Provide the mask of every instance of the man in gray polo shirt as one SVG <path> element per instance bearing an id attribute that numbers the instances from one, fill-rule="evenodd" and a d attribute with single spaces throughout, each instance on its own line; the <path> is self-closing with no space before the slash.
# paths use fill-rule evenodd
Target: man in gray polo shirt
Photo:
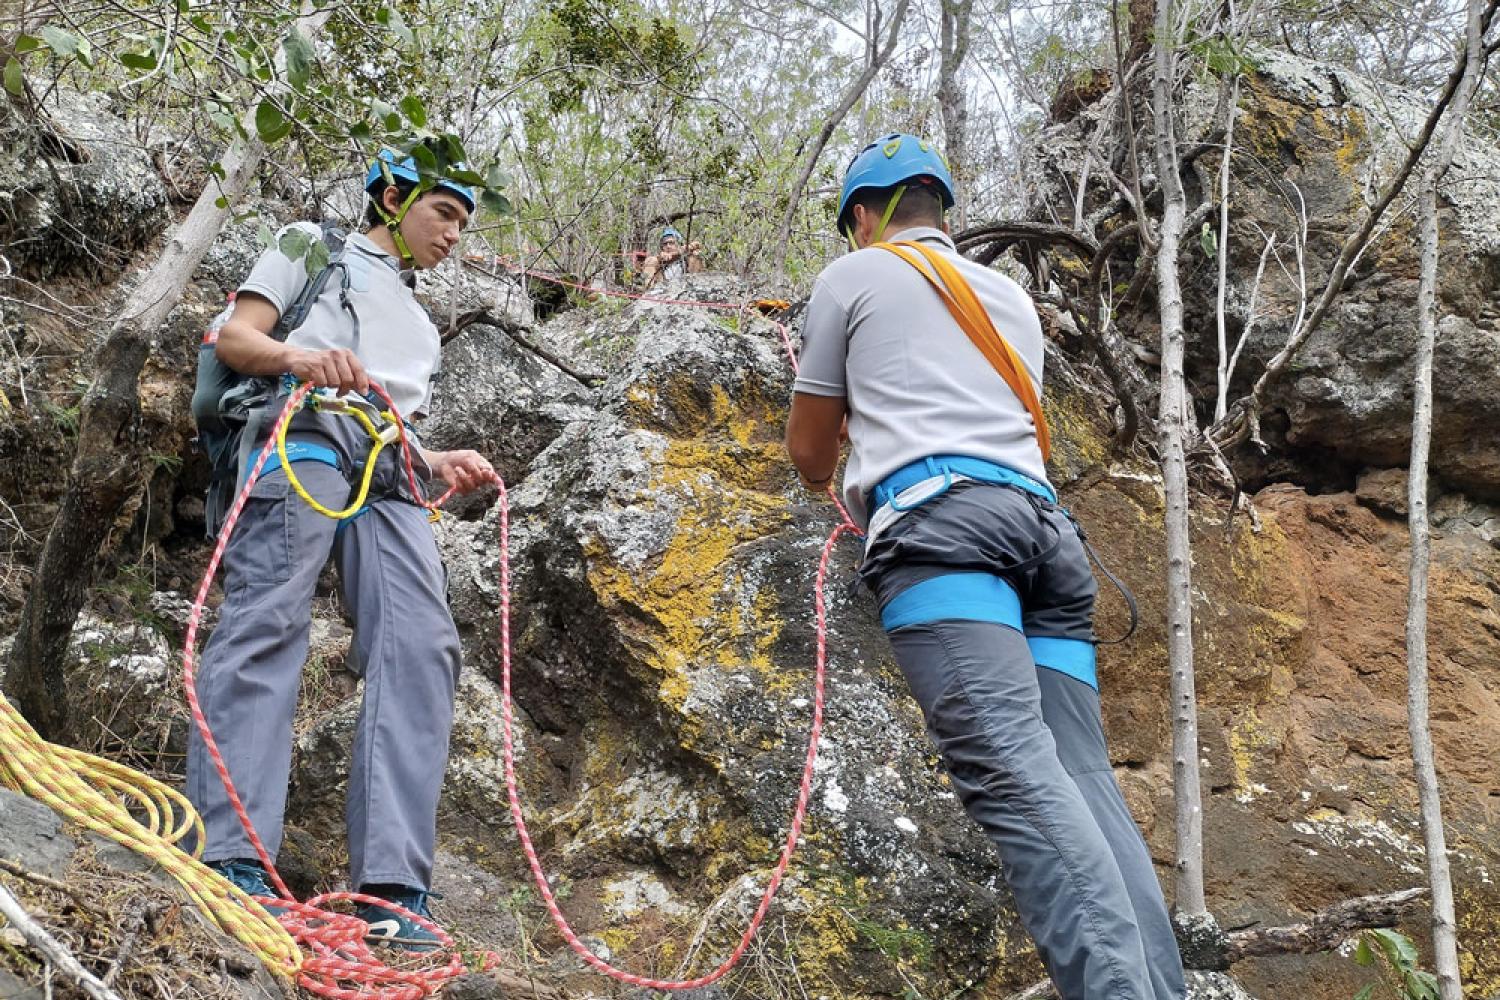
<path id="1" fill-rule="evenodd" d="M 273 859 L 280 845 L 300 675 L 309 645 L 310 607 L 322 567 L 333 556 L 356 633 L 346 666 L 363 676 L 363 699 L 351 757 L 347 807 L 351 886 L 427 918 L 438 798 L 446 762 L 460 662 L 459 639 L 446 603 L 446 578 L 429 519 L 410 492 L 398 447 L 380 453 L 365 509 L 349 520 L 330 519 L 297 496 L 274 454 L 256 483 L 225 553 L 224 601 L 197 680 L 201 706 L 252 823 Z M 308 279 L 304 264 L 273 248 L 262 256 L 238 292 L 232 314 L 220 331 L 216 351 L 221 360 L 240 374 L 276 378 L 283 374 L 343 393 L 367 393 L 373 380 L 385 388 L 403 418 L 425 414 L 440 356 L 439 333 L 412 294 L 414 269 L 434 267 L 453 250 L 476 202 L 472 190 L 446 181 L 424 192 L 414 162 L 383 154 L 367 176 L 369 230 L 350 235 L 332 274 L 301 324 L 283 343 L 270 334 Z M 320 504 L 338 511 L 348 504 L 373 442 L 358 422 L 346 416 L 304 409 L 292 418 L 287 453 L 303 486 Z M 249 895 L 263 897 L 276 912 L 268 877 L 234 811 L 201 736 L 192 729 L 186 787 L 207 828 L 203 858 Z M 412 433 L 414 466 L 421 481 L 436 479 L 461 491 L 477 490 L 494 475 L 488 460 L 474 451 L 423 451 Z M 365 903 L 358 910 L 374 937 L 395 939 L 411 950 L 431 949 L 436 936 L 395 908 Z M 253 459 L 284 405 L 285 394 L 249 416 L 241 456 Z M 322 230 L 306 227 L 315 244 Z"/>
<path id="2" fill-rule="evenodd" d="M 913 135 L 889 135 L 862 150 L 847 170 L 837 222 L 855 250 L 821 272 L 806 309 L 801 360 L 786 435 L 788 451 L 806 487 L 822 491 L 835 475 L 845 419 L 850 448 L 842 489 L 851 516 L 869 529 L 862 576 L 879 599 L 883 625 L 960 799 L 997 848 L 1020 914 L 1064 1000 L 1180 1000 L 1186 992 L 1172 925 L 1145 845 L 1114 779 L 1102 732 L 1091 620 L 1096 589 L 1082 541 L 1047 480 L 1040 413 L 1022 400 L 914 264 L 879 244 L 888 228 L 914 261 L 933 251 L 967 283 L 1017 361 L 1011 374 L 1034 399 L 1041 394 L 1043 335 L 1032 300 L 1013 281 L 958 255 L 941 219 L 953 202 L 951 177 L 937 152 Z"/>

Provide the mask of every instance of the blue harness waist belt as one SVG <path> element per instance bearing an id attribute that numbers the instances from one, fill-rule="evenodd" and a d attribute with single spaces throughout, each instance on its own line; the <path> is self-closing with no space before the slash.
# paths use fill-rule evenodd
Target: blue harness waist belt
<path id="1" fill-rule="evenodd" d="M 981 459 L 956 455 L 936 455 L 919 460 L 897 470 L 887 477 L 872 490 L 866 507 L 872 512 L 889 502 L 897 510 L 911 509 L 899 504 L 896 499 L 903 491 L 923 481 L 941 476 L 945 479 L 942 486 L 919 502 L 925 502 L 947 491 L 956 475 L 987 484 L 1007 485 L 1022 489 L 1052 503 L 1057 503 L 1057 496 L 1050 486 L 1000 464 Z"/>

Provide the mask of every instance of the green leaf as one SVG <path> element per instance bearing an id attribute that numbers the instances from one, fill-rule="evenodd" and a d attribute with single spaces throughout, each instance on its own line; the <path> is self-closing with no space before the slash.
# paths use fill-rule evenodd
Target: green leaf
<path id="1" fill-rule="evenodd" d="M 373 137 L 373 132 L 370 125 L 366 122 L 357 122 L 349 127 L 349 134 L 352 139 L 362 145 L 370 142 Z"/>
<path id="2" fill-rule="evenodd" d="M 301 258 L 309 252 L 313 241 L 311 236 L 302 228 L 292 226 L 283 231 L 278 242 L 278 247 L 281 253 L 291 260 L 296 260 Z"/>
<path id="3" fill-rule="evenodd" d="M 402 124 L 402 120 L 399 114 L 393 112 L 385 116 L 383 123 L 387 132 L 395 133 L 399 131 Z"/>
<path id="4" fill-rule="evenodd" d="M 383 25 L 388 26 L 401 40 L 403 44 L 410 46 L 415 43 L 415 36 L 411 30 L 406 24 L 397 10 L 393 8 L 382 8 L 376 15 L 377 21 Z"/>
<path id="5" fill-rule="evenodd" d="M 189 22 L 192 26 L 205 35 L 212 34 L 212 27 L 207 17 L 200 14 L 189 18 Z"/>
<path id="6" fill-rule="evenodd" d="M 256 232 L 258 241 L 264 248 L 269 249 L 277 245 L 274 234 L 264 222 L 258 224 Z"/>
<path id="7" fill-rule="evenodd" d="M 272 144 L 289 134 L 292 126 L 285 118 L 279 107 L 269 99 L 260 101 L 255 114 L 255 125 L 258 136 L 265 143 Z"/>
<path id="8" fill-rule="evenodd" d="M 407 95 L 400 100 L 400 109 L 413 126 L 420 129 L 426 127 L 427 115 L 423 102 L 415 95 Z"/>
<path id="9" fill-rule="evenodd" d="M 1431 973 L 1420 970 L 1415 970 L 1406 974 L 1404 981 L 1404 986 L 1407 996 L 1413 1000 L 1440 1000 L 1440 995 L 1437 977 Z"/>
<path id="10" fill-rule="evenodd" d="M 234 117 L 222 111 L 214 111 L 209 113 L 210 120 L 219 128 L 227 131 L 236 128 L 237 121 Z"/>
<path id="11" fill-rule="evenodd" d="M 321 240 L 311 243 L 304 259 L 304 265 L 306 272 L 310 278 L 316 276 L 329 262 L 331 258 L 329 247 Z"/>
<path id="12" fill-rule="evenodd" d="M 35 50 L 41 48 L 43 44 L 42 40 L 34 36 L 24 34 L 18 37 L 13 47 L 14 51 L 17 55 L 24 54 Z"/>
<path id="13" fill-rule="evenodd" d="M 486 173 L 484 183 L 487 187 L 499 189 L 507 187 L 510 183 L 510 179 L 507 173 L 497 164 L 490 166 Z"/>
<path id="14" fill-rule="evenodd" d="M 1353 961 L 1358 965 L 1365 967 L 1372 966 L 1375 962 L 1375 955 L 1366 937 L 1361 936 L 1353 956 Z"/>
<path id="15" fill-rule="evenodd" d="M 294 26 L 283 42 L 283 48 L 286 54 L 287 78 L 291 86 L 299 91 L 304 90 L 311 78 L 315 58 L 313 50 L 307 38 Z"/>
<path id="16" fill-rule="evenodd" d="M 1216 256 L 1218 247 L 1216 233 L 1206 221 L 1202 226 L 1200 232 L 1200 244 L 1206 257 L 1212 258 Z"/>
<path id="17" fill-rule="evenodd" d="M 430 147 L 423 143 L 418 143 L 412 147 L 410 153 L 416 162 L 419 171 L 424 177 L 438 172 L 438 165 L 436 156 Z"/>
<path id="18" fill-rule="evenodd" d="M 485 209 L 494 214 L 503 216 L 512 214 L 512 204 L 505 196 L 490 188 L 486 188 L 480 192 L 480 200 Z"/>
<path id="19" fill-rule="evenodd" d="M 1366 932 L 1366 937 L 1374 940 L 1392 966 L 1403 973 L 1415 968 L 1418 958 L 1416 947 L 1411 940 L 1399 932 L 1388 928 L 1377 928 Z"/>
<path id="20" fill-rule="evenodd" d="M 3 72 L 3 82 L 5 90 L 16 97 L 24 94 L 24 79 L 19 58 L 12 56 L 5 64 Z"/>
<path id="21" fill-rule="evenodd" d="M 60 28 L 50 25 L 45 25 L 40 30 L 41 38 L 52 51 L 60 56 L 71 56 L 78 52 L 81 40 L 76 36 Z"/>
<path id="22" fill-rule="evenodd" d="M 1353 1000 L 1369 1000 L 1373 997 L 1376 985 L 1372 983 L 1365 986 L 1356 994 Z"/>
<path id="23" fill-rule="evenodd" d="M 215 208 L 222 210 L 228 208 L 228 198 L 222 195 L 215 199 L 214 204 Z"/>
<path id="24" fill-rule="evenodd" d="M 485 179 L 475 171 L 466 168 L 458 169 L 450 168 L 447 172 L 447 178 L 461 184 L 478 187 L 485 185 Z"/>
<path id="25" fill-rule="evenodd" d="M 121 64 L 131 69 L 142 71 L 150 71 L 156 68 L 158 61 L 154 53 L 123 53 L 118 57 Z"/>

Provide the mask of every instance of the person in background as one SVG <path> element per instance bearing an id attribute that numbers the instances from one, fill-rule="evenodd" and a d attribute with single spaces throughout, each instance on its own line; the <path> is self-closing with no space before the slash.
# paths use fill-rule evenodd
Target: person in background
<path id="1" fill-rule="evenodd" d="M 668 227 L 662 231 L 658 253 L 647 258 L 642 269 L 643 288 L 649 289 L 660 282 L 675 280 L 686 274 L 703 272 L 704 268 L 701 243 L 697 241 L 688 242 L 684 247 L 682 234 L 674 228 Z"/>

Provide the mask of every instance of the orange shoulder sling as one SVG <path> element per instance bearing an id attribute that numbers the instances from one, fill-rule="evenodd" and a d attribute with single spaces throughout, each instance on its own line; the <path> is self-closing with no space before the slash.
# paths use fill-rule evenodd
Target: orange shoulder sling
<path id="1" fill-rule="evenodd" d="M 916 242 L 903 241 L 899 243 L 878 242 L 873 245 L 901 257 L 926 278 L 943 301 L 957 323 L 1013 391 L 1032 416 L 1043 460 L 1050 459 L 1050 434 L 1036 389 L 1016 351 L 999 332 L 970 285 L 954 265 L 936 250 Z"/>

